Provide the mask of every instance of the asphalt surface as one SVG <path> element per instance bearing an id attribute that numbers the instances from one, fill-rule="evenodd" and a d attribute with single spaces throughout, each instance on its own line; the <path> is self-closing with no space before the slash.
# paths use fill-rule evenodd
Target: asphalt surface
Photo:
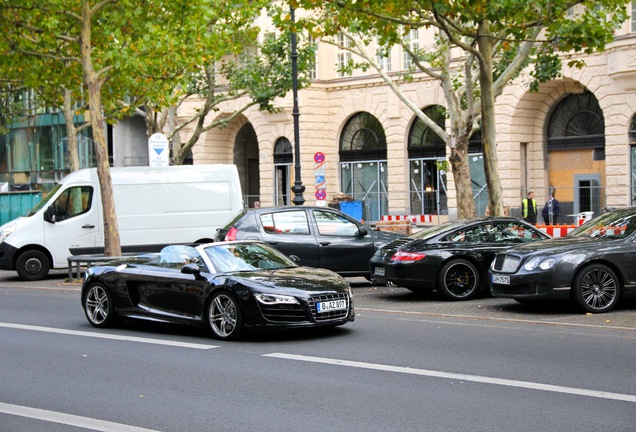
<path id="1" fill-rule="evenodd" d="M 486 296 L 469 301 L 453 302 L 442 300 L 435 292 L 415 294 L 405 288 L 395 287 L 372 286 L 363 278 L 348 278 L 353 289 L 356 312 L 360 314 L 371 312 L 427 316 L 442 316 L 471 319 L 540 323 L 547 325 L 590 326 L 621 329 L 636 330 L 636 295 L 624 298 L 614 310 L 604 314 L 579 313 L 566 303 L 550 303 L 530 306 L 521 304 L 509 299 L 494 298 Z M 51 290 L 79 291 L 81 285 L 80 281 L 69 281 L 67 270 L 52 271 L 47 280 L 30 282 L 21 281 L 15 272 L 0 271 L 0 287 Z"/>

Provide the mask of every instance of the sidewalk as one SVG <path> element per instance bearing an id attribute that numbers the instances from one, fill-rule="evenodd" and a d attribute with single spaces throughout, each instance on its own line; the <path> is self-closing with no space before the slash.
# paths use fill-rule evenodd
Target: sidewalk
<path id="1" fill-rule="evenodd" d="M 406 289 L 397 287 L 373 287 L 363 278 L 347 278 L 353 289 L 355 306 L 358 314 L 362 314 L 366 311 L 377 311 L 389 313 L 428 316 L 464 317 L 473 319 L 507 321 L 521 323 L 525 322 L 542 323 L 547 325 L 588 326 L 636 331 L 636 296 L 624 299 L 615 310 L 604 314 L 585 314 L 574 311 L 566 304 L 545 304 L 532 307 L 519 304 L 513 300 L 487 297 L 461 302 L 449 302 L 443 300 L 434 292 L 417 295 Z M 67 282 L 67 270 L 52 271 L 48 278 L 42 281 L 28 282 L 21 281 L 15 272 L 4 271 L 0 270 L 0 288 L 17 288 L 39 290 L 54 290 L 79 291 L 81 287 L 80 281 Z"/>

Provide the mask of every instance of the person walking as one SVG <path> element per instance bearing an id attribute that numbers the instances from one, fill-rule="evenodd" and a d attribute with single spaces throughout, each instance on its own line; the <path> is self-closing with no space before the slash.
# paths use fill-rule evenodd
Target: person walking
<path id="1" fill-rule="evenodd" d="M 542 216 L 545 224 L 553 225 L 558 223 L 558 217 L 560 213 L 560 205 L 559 201 L 555 198 L 553 194 L 551 194 L 542 211 Z"/>
<path id="2" fill-rule="evenodd" d="M 534 192 L 530 190 L 527 194 L 527 198 L 522 200 L 522 215 L 523 219 L 532 224 L 536 225 L 537 221 L 537 207 L 536 202 L 534 199 Z"/>

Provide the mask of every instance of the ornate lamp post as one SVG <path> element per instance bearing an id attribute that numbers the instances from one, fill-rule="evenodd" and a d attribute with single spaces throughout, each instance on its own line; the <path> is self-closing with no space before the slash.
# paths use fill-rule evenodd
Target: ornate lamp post
<path id="1" fill-rule="evenodd" d="M 292 26 L 291 31 L 291 52 L 292 74 L 293 98 L 293 110 L 292 112 L 294 128 L 294 162 L 295 176 L 294 185 L 291 190 L 295 193 L 292 202 L 296 205 L 303 205 L 305 201 L 303 194 L 306 188 L 302 185 L 301 176 L 300 154 L 299 133 L 299 119 L 298 94 L 298 80 L 297 78 L 298 72 L 297 60 L 298 58 L 296 41 L 295 15 L 295 10 L 292 6 L 290 10 L 290 14 Z"/>

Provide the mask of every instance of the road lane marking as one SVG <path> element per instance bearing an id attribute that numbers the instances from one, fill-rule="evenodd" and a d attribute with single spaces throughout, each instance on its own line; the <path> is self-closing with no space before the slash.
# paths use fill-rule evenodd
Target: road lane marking
<path id="1" fill-rule="evenodd" d="M 124 341 L 162 345 L 186 348 L 199 349 L 207 349 L 218 348 L 219 346 L 213 345 L 181 342 L 168 340 L 118 335 L 103 333 L 89 332 L 47 327 L 7 323 L 0 322 L 0 327 L 33 331 L 52 333 L 75 336 L 80 336 L 105 339 Z"/>
<path id="2" fill-rule="evenodd" d="M 3 403 L 0 402 L 0 411 L 7 414 L 67 425 L 98 431 L 109 432 L 158 432 L 155 430 L 137 427 L 85 417 L 67 414 L 58 412 L 39 409 L 22 406 Z"/>
<path id="3" fill-rule="evenodd" d="M 543 391 L 569 394 L 636 403 L 636 395 L 623 394 L 554 385 L 481 376 L 437 371 L 362 362 L 299 355 L 280 353 L 263 354 L 264 357 L 268 357 L 291 360 L 335 365 L 415 375 L 466 381 Z"/>

